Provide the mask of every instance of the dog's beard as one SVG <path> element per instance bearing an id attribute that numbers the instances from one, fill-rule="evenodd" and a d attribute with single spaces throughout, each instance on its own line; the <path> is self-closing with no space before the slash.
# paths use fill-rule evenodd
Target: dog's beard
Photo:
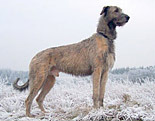
<path id="1" fill-rule="evenodd" d="M 123 26 L 126 22 L 117 22 L 116 25 L 119 26 Z"/>
<path id="2" fill-rule="evenodd" d="M 115 25 L 116 26 L 121 26 L 125 25 L 128 21 L 125 19 L 126 20 L 122 21 L 113 20 L 113 22 Z"/>

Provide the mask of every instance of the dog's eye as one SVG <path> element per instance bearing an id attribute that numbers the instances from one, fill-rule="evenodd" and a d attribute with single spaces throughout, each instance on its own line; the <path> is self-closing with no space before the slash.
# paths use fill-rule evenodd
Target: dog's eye
<path id="1" fill-rule="evenodd" d="M 117 9 L 113 12 L 119 12 L 119 10 Z"/>

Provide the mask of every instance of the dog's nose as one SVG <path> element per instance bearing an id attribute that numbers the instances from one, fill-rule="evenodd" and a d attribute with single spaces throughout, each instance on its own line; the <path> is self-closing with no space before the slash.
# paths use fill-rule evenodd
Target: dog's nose
<path id="1" fill-rule="evenodd" d="M 126 20 L 129 21 L 130 18 L 127 14 L 126 16 Z"/>

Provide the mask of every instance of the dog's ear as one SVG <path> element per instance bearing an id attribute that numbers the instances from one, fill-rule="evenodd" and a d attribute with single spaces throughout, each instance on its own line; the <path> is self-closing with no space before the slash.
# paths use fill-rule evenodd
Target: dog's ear
<path id="1" fill-rule="evenodd" d="M 104 16 L 106 16 L 109 8 L 111 8 L 109 6 L 105 6 L 105 8 L 104 6 L 100 14 L 101 16 L 104 12 Z"/>

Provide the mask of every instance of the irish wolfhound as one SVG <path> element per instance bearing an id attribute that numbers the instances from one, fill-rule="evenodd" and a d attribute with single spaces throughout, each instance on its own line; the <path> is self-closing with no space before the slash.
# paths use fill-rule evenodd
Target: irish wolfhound
<path id="1" fill-rule="evenodd" d="M 22 86 L 17 85 L 19 78 L 14 82 L 14 87 L 20 90 L 22 90 L 29 86 L 30 86 L 30 92 L 25 102 L 26 108 L 26 116 L 32 117 L 30 110 L 31 105 L 33 100 L 38 93 L 41 88 L 41 91 L 39 95 L 36 99 L 37 102 L 41 111 L 45 112 L 43 105 L 43 101 L 45 97 L 50 90 L 53 86 L 55 82 L 55 77 L 59 76 L 59 72 L 63 72 L 77 76 L 82 76 L 93 75 L 93 102 L 95 108 L 103 106 L 103 100 L 105 92 L 105 87 L 108 76 L 109 69 L 113 66 L 115 60 L 114 41 L 116 37 L 116 26 L 122 26 L 130 20 L 128 15 L 124 14 L 120 8 L 115 6 L 107 6 L 103 8 L 100 14 L 101 16 L 97 28 L 97 33 L 93 34 L 90 38 L 84 40 L 78 43 L 60 47 L 50 48 L 42 51 L 35 56 L 33 58 L 30 64 L 29 69 L 29 82 Z"/>

